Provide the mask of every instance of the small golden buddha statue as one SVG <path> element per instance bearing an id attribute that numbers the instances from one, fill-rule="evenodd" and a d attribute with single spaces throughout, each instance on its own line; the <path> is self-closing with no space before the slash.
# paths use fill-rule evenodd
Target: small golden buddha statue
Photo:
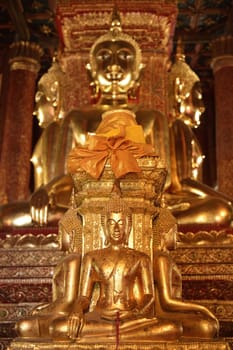
<path id="1" fill-rule="evenodd" d="M 91 342 L 111 340 L 115 342 L 117 331 L 120 340 L 135 340 L 135 331 L 139 340 L 148 340 L 152 341 L 163 340 L 168 341 L 178 339 L 182 334 L 182 328 L 179 322 L 171 321 L 155 317 L 154 308 L 155 304 L 151 262 L 149 257 L 144 253 L 128 247 L 128 241 L 132 226 L 132 213 L 122 199 L 116 196 L 107 203 L 102 218 L 102 224 L 105 235 L 105 248 L 87 252 L 82 261 L 82 271 L 80 276 L 80 259 L 72 260 L 68 267 L 68 273 L 66 277 L 66 287 L 56 301 L 29 318 L 18 322 L 17 327 L 18 332 L 21 337 L 49 337 L 59 340 L 77 339 L 81 342 Z M 100 289 L 94 306 L 92 302 L 94 286 Z M 119 321 L 118 330 L 116 328 Z M 79 292 L 77 297 L 78 288 Z"/>
<path id="2" fill-rule="evenodd" d="M 208 309 L 201 305 L 194 303 L 182 300 L 182 277 L 178 267 L 170 255 L 169 251 L 176 249 L 176 240 L 177 226 L 175 218 L 173 217 L 168 209 L 162 209 L 154 221 L 154 229 L 155 233 L 154 238 L 154 244 L 153 267 L 155 287 L 156 313 L 157 317 L 172 320 L 177 320 L 182 323 L 183 331 L 182 338 L 193 338 L 197 337 L 201 339 L 210 339 L 216 337 L 218 334 L 219 324 L 216 318 Z"/>
<path id="3" fill-rule="evenodd" d="M 51 338 L 57 341 L 72 340 L 82 343 L 101 343 L 132 340 L 136 343 L 143 341 L 170 341 L 185 338 L 211 339 L 217 335 L 218 329 L 218 322 L 213 314 L 203 306 L 187 302 L 183 302 L 181 298 L 181 275 L 176 265 L 169 254 L 169 250 L 175 247 L 176 222 L 170 211 L 162 209 L 158 216 L 154 220 L 154 252 L 152 260 L 143 252 L 128 247 L 129 238 L 132 228 L 132 212 L 124 200 L 114 193 L 111 198 L 105 205 L 101 217 L 102 228 L 105 236 L 104 248 L 94 250 L 86 252 L 82 260 L 80 254 L 73 253 L 67 256 L 61 264 L 54 277 L 55 300 L 50 304 L 39 307 L 30 318 L 19 321 L 16 326 L 19 336 L 25 338 Z M 162 230 L 162 234 L 157 233 Z"/>

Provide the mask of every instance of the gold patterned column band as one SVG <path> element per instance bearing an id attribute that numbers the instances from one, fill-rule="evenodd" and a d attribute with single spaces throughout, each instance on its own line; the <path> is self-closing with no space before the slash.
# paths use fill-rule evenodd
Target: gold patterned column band
<path id="1" fill-rule="evenodd" d="M 224 35 L 214 40 L 212 44 L 212 54 L 213 60 L 212 58 L 211 66 L 213 70 L 214 73 L 222 68 L 227 67 L 232 67 L 233 65 L 233 36 L 231 35 Z"/>
<path id="2" fill-rule="evenodd" d="M 135 338 L 135 342 L 119 344 L 118 349 L 121 350 L 195 350 L 230 350 L 230 345 L 224 341 L 215 341 L 211 340 L 183 342 L 155 342 L 148 344 L 138 343 Z M 81 344 L 78 342 L 61 342 L 63 343 L 49 341 L 47 342 L 38 341 L 40 342 L 25 341 L 23 342 L 17 339 L 10 344 L 9 350 L 61 350 L 65 349 L 74 350 L 116 350 L 116 343 L 97 344 L 99 343 Z"/>
<path id="3" fill-rule="evenodd" d="M 9 59 L 10 66 L 10 70 L 24 70 L 33 72 L 38 73 L 38 72 L 40 68 L 40 58 L 42 55 L 43 51 L 40 46 L 35 43 L 31 43 L 27 41 L 21 41 L 13 43 L 10 47 L 10 61 Z"/>

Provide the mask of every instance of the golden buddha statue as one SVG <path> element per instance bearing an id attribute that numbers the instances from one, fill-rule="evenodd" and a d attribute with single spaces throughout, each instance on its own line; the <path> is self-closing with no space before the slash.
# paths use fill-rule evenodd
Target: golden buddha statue
<path id="1" fill-rule="evenodd" d="M 114 12 L 110 31 L 97 39 L 90 50 L 90 62 L 87 67 L 91 80 L 91 86 L 95 95 L 98 100 L 96 104 L 92 106 L 69 112 L 62 121 L 62 128 L 72 135 L 72 144 L 86 145 L 87 135 L 97 132 L 103 113 L 109 110 L 120 109 L 130 110 L 135 113 L 137 123 L 142 126 L 146 143 L 153 146 L 157 154 L 166 164 L 168 171 L 165 200 L 180 224 L 213 223 L 228 225 L 232 219 L 232 204 L 220 194 L 190 177 L 186 177 L 187 162 L 180 166 L 181 174 L 177 170 L 178 164 L 183 160 L 184 150 L 175 152 L 175 142 L 177 136 L 174 130 L 174 123 L 169 127 L 168 118 L 157 111 L 140 109 L 140 105 L 127 103 L 132 99 L 134 92 L 138 87 L 143 67 L 141 60 L 141 52 L 139 46 L 133 38 L 122 32 L 120 19 L 118 14 Z M 44 225 L 60 219 L 70 203 L 70 197 L 73 184 L 70 175 L 66 173 L 55 178 L 42 186 L 32 194 L 30 202 L 21 207 L 8 205 L 1 209 L 0 217 L 3 225 L 17 225 L 19 221 L 22 225 L 34 223 Z M 192 96 L 188 96 L 183 103 L 190 109 L 189 103 Z M 102 127 L 107 128 L 108 118 L 104 118 L 101 123 Z M 175 123 L 181 123 L 186 126 L 182 119 L 177 117 L 176 113 Z M 179 88 L 177 80 L 176 89 L 176 96 L 180 98 Z M 63 147 L 68 151 L 71 142 Z M 61 166 L 64 167 L 64 157 L 62 157 Z M 192 110 L 195 115 L 197 109 L 193 107 Z M 22 219 L 23 215 L 27 217 L 27 221 Z M 120 123 L 117 119 L 111 123 Z M 16 216 L 19 220 L 13 220 Z M 192 165 L 191 174 L 194 170 Z M 67 135 L 67 140 L 71 139 Z M 202 112 L 203 107 L 199 108 Z"/>
<path id="2" fill-rule="evenodd" d="M 177 220 L 179 224 L 207 224 L 228 225 L 232 222 L 233 216 L 233 208 L 232 199 L 202 183 L 202 164 L 204 157 L 202 153 L 200 145 L 192 129 L 200 126 L 200 118 L 205 109 L 203 103 L 200 80 L 196 74 L 191 69 L 185 61 L 185 57 L 181 41 L 179 39 L 177 46 L 176 60 L 169 73 L 169 91 L 170 113 L 169 128 L 170 138 L 171 182 L 165 193 L 165 201 Z"/>
<path id="3" fill-rule="evenodd" d="M 97 336 L 99 341 L 116 340 L 116 323 L 118 318 L 120 323 L 118 332 L 120 339 L 133 339 L 136 331 L 139 339 L 156 340 L 169 340 L 178 339 L 182 333 L 182 328 L 179 323 L 162 320 L 153 317 L 154 302 L 152 271 L 149 257 L 145 254 L 128 247 L 128 240 L 132 225 L 132 217 L 129 209 L 120 198 L 115 198 L 108 203 L 102 216 L 103 227 L 105 234 L 105 243 L 107 247 L 99 250 L 91 251 L 85 254 L 82 263 L 82 272 L 80 276 L 80 259 L 74 259 L 67 270 L 64 294 L 52 304 L 43 308 L 30 318 L 20 321 L 17 325 L 18 334 L 22 337 L 51 337 L 59 340 L 72 339 L 77 339 L 81 342 L 90 341 L 96 341 Z M 94 284 L 99 285 L 99 296 L 94 306 L 90 309 Z M 80 284 L 79 294 L 77 298 L 77 289 Z"/>
<path id="4" fill-rule="evenodd" d="M 114 12 L 111 27 L 109 32 L 99 38 L 93 45 L 90 52 L 90 62 L 87 66 L 87 70 L 91 80 L 90 85 L 95 96 L 100 95 L 98 102 L 95 105 L 72 111 L 67 114 L 62 123 L 63 129 L 68 130 L 72 135 L 72 146 L 79 145 L 85 146 L 89 134 L 95 133 L 101 121 L 103 113 L 109 110 L 116 109 L 129 109 L 128 103 L 129 95 L 138 86 L 138 82 L 143 66 L 141 63 L 141 51 L 136 41 L 126 34 L 122 32 L 120 20 L 118 14 Z M 46 184 L 32 195 L 30 203 L 32 219 L 33 222 L 42 224 L 54 219 L 56 212 L 56 208 L 61 209 L 69 205 L 69 197 L 65 195 L 67 189 L 71 190 L 72 182 L 69 175 L 65 175 L 54 179 Z M 168 147 L 166 142 L 162 143 L 162 135 L 167 135 L 168 140 L 168 127 L 164 117 L 151 111 L 144 113 L 140 113 L 140 122 L 149 124 L 144 130 L 147 141 L 157 147 L 161 147 L 161 152 L 163 155 L 167 154 Z M 144 114 L 147 120 L 143 121 Z M 118 119 L 114 123 L 119 123 Z M 70 196 L 71 191 L 67 192 Z M 114 122 L 112 117 L 112 126 Z"/>
<path id="5" fill-rule="evenodd" d="M 57 55 L 54 55 L 52 64 L 48 71 L 41 77 L 37 85 L 37 91 L 35 97 L 35 109 L 34 114 L 38 120 L 39 126 L 43 129 L 38 141 L 35 146 L 31 159 L 34 169 L 34 190 L 38 189 L 41 185 L 45 185 L 51 181 L 57 176 L 62 175 L 66 172 L 65 163 L 66 158 L 71 148 L 72 140 L 72 136 L 64 130 L 62 122 L 63 122 L 65 116 L 63 96 L 63 91 L 65 88 L 65 74 L 62 70 L 58 60 Z"/>
<path id="6" fill-rule="evenodd" d="M 204 157 L 198 140 L 193 131 L 193 128 L 197 128 L 201 123 L 200 119 L 205 109 L 203 101 L 200 79 L 185 61 L 185 56 L 183 52 L 183 46 L 180 38 L 177 43 L 175 63 L 172 66 L 168 74 L 169 82 L 169 97 L 170 123 L 171 153 L 171 158 L 175 158 L 176 172 L 173 177 L 177 176 L 180 182 L 184 179 L 191 178 L 202 182 L 202 165 Z M 182 138 L 183 142 L 177 142 Z M 184 142 L 185 146 L 182 146 Z"/>
<path id="7" fill-rule="evenodd" d="M 16 328 L 20 337 L 25 338 L 41 338 L 54 339 L 55 341 L 74 340 L 80 343 L 101 343 L 132 340 L 135 344 L 145 341 L 153 342 L 178 340 L 182 338 L 210 339 L 216 336 L 218 331 L 218 322 L 212 313 L 203 306 L 181 301 L 181 280 L 179 271 L 169 255 L 168 249 L 174 248 L 176 223 L 174 218 L 168 210 L 161 210 L 160 214 L 154 219 L 154 237 L 156 241 L 152 260 L 144 252 L 129 248 L 128 244 L 132 228 L 132 212 L 125 201 L 117 194 L 113 193 L 112 198 L 105 203 L 101 216 L 101 222 L 105 239 L 104 243 L 105 247 L 86 252 L 82 260 L 80 254 L 69 254 L 60 265 L 59 273 L 62 271 L 62 279 L 58 272 L 54 276 L 55 300 L 49 305 L 41 306 L 29 317 L 17 323 Z M 159 230 L 164 230 L 162 235 L 158 234 Z"/>
<path id="8" fill-rule="evenodd" d="M 212 338 L 218 335 L 219 323 L 215 316 L 204 306 L 194 303 L 182 300 L 182 277 L 177 265 L 176 264 L 169 253 L 170 250 L 174 250 L 176 247 L 176 239 L 177 227 L 176 220 L 168 209 L 163 209 L 159 214 L 155 220 L 154 227 L 155 235 L 154 244 L 153 267 L 155 287 L 156 313 L 157 317 L 173 320 L 181 322 L 183 329 L 183 333 L 182 338 L 190 338 L 197 337 L 203 339 Z"/>
<path id="9" fill-rule="evenodd" d="M 27 201 L 13 203 L 9 203 L 0 207 L 0 226 L 27 226 L 35 223 L 41 225 L 49 223 L 57 223 L 66 210 L 69 204 L 72 187 L 72 182 L 69 176 L 63 177 L 67 173 L 66 166 L 66 159 L 73 145 L 73 136 L 70 130 L 64 126 L 64 120 L 65 114 L 64 110 L 63 91 L 65 87 L 65 75 L 60 66 L 57 55 L 54 55 L 51 68 L 39 79 L 38 88 L 35 97 L 35 107 L 34 114 L 37 118 L 40 126 L 43 130 L 34 148 L 31 160 L 33 164 L 34 172 L 34 192 L 31 198 Z M 48 202 L 50 208 L 48 212 Z"/>
<path id="10" fill-rule="evenodd" d="M 135 112 L 137 121 L 143 128 L 146 142 L 152 144 L 159 156 L 167 162 L 169 168 L 169 159 L 167 155 L 169 151 L 168 139 L 169 137 L 168 126 L 166 117 L 157 111 L 147 110 L 142 110 L 136 105 L 129 105 L 128 101 L 134 99 L 134 92 L 138 87 L 139 82 L 143 65 L 141 62 L 141 51 L 136 41 L 128 35 L 122 32 L 120 19 L 118 13 L 114 10 L 111 27 L 108 33 L 98 38 L 91 48 L 90 55 L 90 63 L 86 66 L 91 79 L 90 85 L 94 93 L 100 97 L 95 105 L 70 112 L 58 122 L 62 127 L 62 132 L 64 137 L 59 145 L 58 150 L 62 144 L 64 149 L 62 154 L 67 154 L 71 147 L 78 144 L 85 145 L 88 133 L 95 133 L 98 126 L 101 121 L 102 114 L 108 110 L 115 109 L 129 109 Z M 8 226 L 12 225 L 21 226 L 35 224 L 42 225 L 53 222 L 60 219 L 65 210 L 69 207 L 71 190 L 73 184 L 70 176 L 66 172 L 62 175 L 58 174 L 54 174 L 55 177 L 50 181 L 46 182 L 33 193 L 29 203 L 10 204 L 0 208 L 2 225 Z M 51 161 L 51 168 L 61 169 L 65 169 L 64 158 L 58 160 L 55 156 Z M 38 157 L 35 152 L 33 159 L 35 168 L 39 163 L 37 160 Z M 40 164 L 34 173 L 40 173 L 41 169 Z M 39 146 L 39 153 L 43 149 Z M 67 131 L 68 135 L 64 135 Z"/>
<path id="11" fill-rule="evenodd" d="M 150 261 L 149 257 L 145 254 L 128 247 L 128 237 L 131 230 L 131 215 L 125 204 L 120 199 L 116 199 L 107 205 L 103 221 L 106 248 L 89 252 L 85 254 L 82 264 L 82 273 L 80 281 L 80 295 L 74 303 L 72 311 L 69 315 L 54 320 L 50 327 L 50 333 L 56 339 L 74 339 L 78 338 L 82 342 L 99 339 L 97 341 L 116 340 L 116 324 L 119 319 L 119 327 L 118 331 L 120 340 L 130 340 L 135 339 L 135 331 L 139 340 L 149 340 L 153 341 L 166 339 L 171 340 L 178 339 L 182 332 L 182 328 L 179 323 L 169 321 L 164 319 L 160 320 L 153 316 L 154 301 L 153 290 L 153 284 Z M 99 287 L 99 296 L 94 307 L 90 311 L 91 300 L 93 292 L 93 288 L 96 283 Z"/>

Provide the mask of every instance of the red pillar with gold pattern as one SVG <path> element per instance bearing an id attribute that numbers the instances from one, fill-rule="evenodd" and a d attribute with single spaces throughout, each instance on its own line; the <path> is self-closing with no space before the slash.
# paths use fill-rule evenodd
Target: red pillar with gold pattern
<path id="1" fill-rule="evenodd" d="M 212 68 L 214 73 L 215 89 L 216 126 L 216 144 L 217 166 L 217 172 L 218 190 L 233 198 L 233 181 L 232 183 L 233 175 L 233 137 L 233 35 L 226 35 L 216 39 L 213 43 L 213 53 Z"/>
<path id="2" fill-rule="evenodd" d="M 40 67 L 39 61 L 43 50 L 36 44 L 28 42 L 20 41 L 12 44 L 10 48 L 8 87 L 5 103 L 5 111 L 3 137 L 1 156 L 1 180 L 0 178 L 1 191 L 4 195 L 5 201 L 10 202 L 26 199 L 29 194 L 30 172 L 31 142 L 32 144 L 32 129 L 35 88 L 37 75 Z"/>

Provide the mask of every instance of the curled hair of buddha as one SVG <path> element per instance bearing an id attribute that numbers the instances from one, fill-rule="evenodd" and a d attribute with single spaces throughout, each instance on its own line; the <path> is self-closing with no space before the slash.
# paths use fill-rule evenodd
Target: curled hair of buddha
<path id="1" fill-rule="evenodd" d="M 103 209 L 101 216 L 101 223 L 104 230 L 106 239 L 105 240 L 105 245 L 108 245 L 109 242 L 108 237 L 107 226 L 107 222 L 108 218 L 111 213 L 123 213 L 125 216 L 126 221 L 125 226 L 125 240 L 124 242 L 127 246 L 129 236 L 132 226 L 132 214 L 131 210 L 125 201 L 121 198 L 120 194 L 116 192 L 116 190 L 113 191 L 110 198 L 106 203 Z"/>
<path id="2" fill-rule="evenodd" d="M 130 209 L 126 203 L 119 195 L 114 193 L 106 204 L 104 208 L 104 215 L 107 215 L 111 213 L 124 213 L 131 216 L 132 214 Z"/>

